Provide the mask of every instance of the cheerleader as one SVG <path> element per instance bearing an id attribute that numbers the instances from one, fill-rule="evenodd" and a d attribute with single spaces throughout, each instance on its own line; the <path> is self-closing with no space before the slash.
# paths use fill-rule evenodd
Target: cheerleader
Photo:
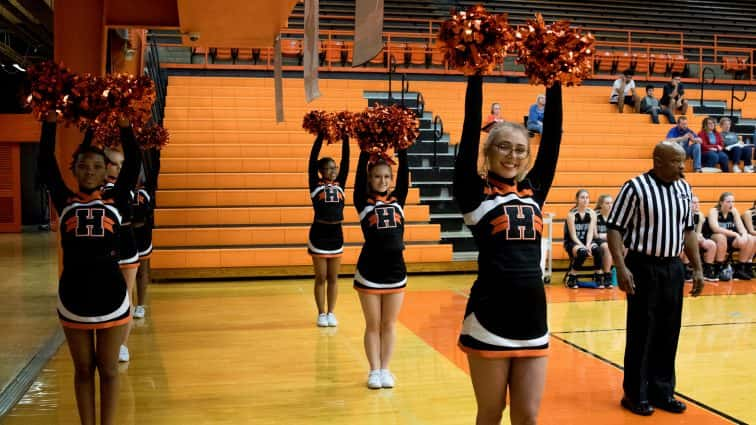
<path id="1" fill-rule="evenodd" d="M 477 170 L 482 102 L 482 76 L 468 77 L 463 132 L 455 165 L 454 196 L 478 246 L 478 276 L 471 289 L 459 340 L 459 347 L 467 353 L 472 381 L 477 403 L 477 424 L 500 424 L 508 393 L 512 404 L 510 415 L 512 424 L 535 423 L 545 383 L 549 335 L 546 317 L 546 301 L 540 265 L 543 224 L 542 208 L 553 180 L 561 142 L 562 112 L 561 87 L 557 84 L 548 89 L 542 140 L 533 168 L 529 171 L 531 153 L 528 132 L 523 126 L 509 122 L 500 123 L 491 130 L 483 146 L 485 177 L 481 178 Z"/>
<path id="2" fill-rule="evenodd" d="M 52 111 L 47 116 L 42 128 L 38 165 L 60 218 L 60 236 L 62 251 L 62 270 L 58 288 L 58 313 L 73 360 L 75 372 L 74 385 L 81 424 L 95 424 L 95 393 L 94 370 L 98 370 L 100 379 L 101 411 L 100 423 L 104 425 L 114 424 L 118 394 L 119 380 L 117 368 L 119 349 L 131 318 L 126 282 L 119 268 L 120 232 L 122 217 L 119 208 L 128 203 L 128 192 L 136 180 L 138 162 L 134 135 L 127 120 L 119 120 L 125 156 L 121 177 L 104 197 L 101 189 L 107 175 L 107 157 L 103 151 L 85 143 L 80 146 L 74 155 L 73 172 L 78 182 L 78 193 L 74 194 L 66 186 L 60 174 L 55 156 L 56 116 Z"/>
<path id="3" fill-rule="evenodd" d="M 128 203 L 118 206 L 122 220 L 119 237 L 120 243 L 119 258 L 119 264 L 127 285 L 132 311 L 136 284 L 137 271 L 139 264 L 139 258 L 136 238 L 132 224 L 135 194 L 133 190 L 127 190 Z M 108 161 L 106 183 L 102 188 L 103 196 L 109 197 L 109 192 L 113 190 L 119 177 L 124 159 L 124 153 L 117 149 L 107 147 L 104 151 Z M 119 362 L 127 362 L 131 359 L 127 345 L 133 322 L 129 322 L 124 339 L 119 351 Z"/>
<path id="4" fill-rule="evenodd" d="M 311 150 L 308 167 L 309 181 L 309 188 L 314 210 L 314 218 L 310 229 L 308 241 L 308 251 L 312 258 L 315 276 L 314 297 L 318 311 L 317 326 L 324 327 L 335 327 L 338 323 L 334 311 L 338 293 L 338 277 L 343 251 L 343 235 L 342 228 L 346 181 L 349 170 L 349 139 L 345 136 L 342 140 L 341 167 L 337 166 L 335 161 L 329 157 L 318 158 L 323 143 L 323 135 L 319 133 Z"/>
<path id="5" fill-rule="evenodd" d="M 147 293 L 147 289 L 151 279 L 150 274 L 150 259 L 153 248 L 152 243 L 152 235 L 154 223 L 155 195 L 159 170 L 159 151 L 154 149 L 145 152 L 143 156 L 142 167 L 143 172 L 140 176 L 141 183 L 137 190 L 135 198 L 133 224 L 139 259 L 136 280 L 136 304 L 133 315 L 135 319 L 143 319 L 145 315 L 145 308 Z"/>
<path id="6" fill-rule="evenodd" d="M 754 239 L 748 233 L 734 204 L 734 194 L 730 192 L 723 192 L 719 198 L 717 205 L 711 209 L 703 228 L 704 237 L 710 238 L 716 242 L 726 240 L 726 249 L 725 253 L 718 252 L 716 265 L 720 273 L 719 280 L 728 280 L 729 276 L 725 276 L 720 272 L 725 268 L 726 253 L 735 250 L 739 250 L 739 261 L 733 268 L 732 278 L 740 280 L 750 280 L 751 263 L 754 251 Z"/>
<path id="7" fill-rule="evenodd" d="M 399 150 L 399 163 L 395 188 L 390 190 L 393 180 L 392 167 L 383 160 L 368 165 L 369 154 L 362 152 L 359 158 L 354 190 L 354 204 L 358 213 L 365 242 L 359 256 L 354 279 L 354 287 L 358 292 L 366 324 L 364 336 L 364 346 L 370 368 L 367 384 L 369 389 L 394 388 L 395 380 L 388 367 L 393 353 L 395 338 L 395 324 L 403 301 L 407 278 L 403 255 L 404 245 L 404 207 L 409 187 L 409 174 L 406 150 Z"/>
<path id="8" fill-rule="evenodd" d="M 593 257 L 594 266 L 602 268 L 603 274 L 594 273 L 594 281 L 598 288 L 611 287 L 611 259 L 605 256 L 608 250 L 608 245 L 606 241 L 598 238 L 596 234 L 597 228 L 597 214 L 587 206 L 590 202 L 588 190 L 580 189 L 576 194 L 576 205 L 568 214 L 564 226 L 564 247 L 572 259 L 570 269 L 566 277 L 566 283 L 569 288 L 578 288 L 578 280 L 575 269 L 581 267 L 588 257 Z"/>

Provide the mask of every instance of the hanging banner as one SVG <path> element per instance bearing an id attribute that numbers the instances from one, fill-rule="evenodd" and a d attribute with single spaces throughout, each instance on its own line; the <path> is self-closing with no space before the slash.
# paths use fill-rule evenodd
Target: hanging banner
<path id="1" fill-rule="evenodd" d="M 319 46 L 320 42 L 319 37 L 319 0 L 305 0 L 303 57 L 304 73 L 305 98 L 308 103 L 320 97 L 320 93 L 318 84 Z"/>
<path id="2" fill-rule="evenodd" d="M 282 76 L 282 63 L 281 40 L 280 35 L 275 39 L 274 50 L 274 80 L 275 104 L 276 122 L 279 123 L 284 121 L 283 103 Z"/>
<path id="3" fill-rule="evenodd" d="M 355 15 L 355 27 L 353 59 L 352 66 L 354 67 L 359 66 L 369 61 L 382 51 L 384 44 L 383 40 L 384 0 L 356 0 Z"/>

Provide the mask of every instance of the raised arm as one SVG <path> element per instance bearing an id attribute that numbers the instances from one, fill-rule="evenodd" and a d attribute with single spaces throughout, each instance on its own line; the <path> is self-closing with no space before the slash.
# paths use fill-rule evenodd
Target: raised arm
<path id="1" fill-rule="evenodd" d="M 349 171 L 350 159 L 350 154 L 349 137 L 345 135 L 342 139 L 341 162 L 338 177 L 337 175 L 337 180 L 339 184 L 342 188 L 346 188 L 346 182 L 348 175 Z"/>
<path id="2" fill-rule="evenodd" d="M 393 196 L 396 197 L 399 204 L 403 207 L 405 204 L 409 188 L 409 173 L 408 164 L 407 149 L 398 151 L 398 157 L 399 161 L 395 188 L 393 192 Z"/>
<path id="3" fill-rule="evenodd" d="M 128 201 L 128 193 L 135 187 L 137 183 L 139 172 L 141 156 L 137 146 L 133 129 L 129 122 L 125 120 L 119 120 L 121 136 L 121 142 L 124 154 L 124 159 L 121 171 L 114 187 L 116 197 L 119 201 L 124 200 Z"/>
<path id="4" fill-rule="evenodd" d="M 455 163 L 455 169 L 453 183 L 453 193 L 462 213 L 466 213 L 472 211 L 479 205 L 483 191 L 483 181 L 478 174 L 477 167 L 478 153 L 480 141 L 480 128 L 482 117 L 482 77 L 478 75 L 468 77 L 465 101 L 465 114 L 461 139 Z"/>
<path id="5" fill-rule="evenodd" d="M 320 152 L 322 145 L 323 135 L 319 133 L 311 149 L 308 165 L 308 176 L 309 188 L 310 192 L 314 191 L 317 186 L 319 182 L 318 169 L 317 163 Z"/>
<path id="6" fill-rule="evenodd" d="M 65 205 L 67 199 L 74 194 L 66 185 L 61 175 L 55 155 L 56 127 L 55 114 L 51 113 L 43 123 L 40 142 L 40 149 L 38 159 L 38 168 L 41 182 L 49 189 L 52 200 L 56 209 L 59 213 Z"/>
<path id="7" fill-rule="evenodd" d="M 154 204 L 155 192 L 156 192 L 160 166 L 160 150 L 154 148 L 143 152 L 142 158 L 143 160 L 143 167 L 145 174 L 145 180 L 144 187 L 150 195 Z"/>
<path id="8" fill-rule="evenodd" d="M 359 213 L 363 210 L 367 203 L 367 166 L 370 155 L 365 152 L 361 152 L 359 158 L 356 174 L 353 192 L 353 199 L 354 205 L 358 213 Z"/>
<path id="9" fill-rule="evenodd" d="M 534 198 L 541 206 L 545 201 L 553 181 L 560 149 L 563 119 L 561 85 L 556 83 L 546 90 L 546 103 L 544 114 L 543 130 L 539 150 L 533 167 L 528 174 L 526 178 L 530 180 L 534 190 Z"/>

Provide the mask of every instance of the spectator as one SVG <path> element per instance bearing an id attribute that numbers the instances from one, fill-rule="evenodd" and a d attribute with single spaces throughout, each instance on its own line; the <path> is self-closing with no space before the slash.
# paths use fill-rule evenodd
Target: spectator
<path id="1" fill-rule="evenodd" d="M 747 210 L 743 213 L 741 218 L 745 228 L 751 236 L 756 236 L 756 201 L 754 201 L 751 208 Z"/>
<path id="2" fill-rule="evenodd" d="M 678 110 L 681 115 L 686 115 L 688 103 L 684 96 L 684 88 L 679 73 L 673 73 L 670 83 L 666 84 L 663 89 L 663 95 L 660 101 L 662 109 L 668 109 L 673 113 Z"/>
<path id="3" fill-rule="evenodd" d="M 697 237 L 700 252 L 703 259 L 703 276 L 705 281 L 719 281 L 714 263 L 716 254 L 720 254 L 720 261 L 723 261 L 726 256 L 726 240 L 723 238 L 717 241 L 703 237 L 703 228 L 707 218 L 700 210 L 699 197 L 693 196 L 691 200 L 691 210 L 693 217 L 694 227 Z M 690 261 L 683 250 L 681 254 L 682 263 L 686 266 L 685 275 L 685 281 L 692 281 L 693 270 L 691 269 Z"/>
<path id="4" fill-rule="evenodd" d="M 622 77 L 614 81 L 610 98 L 610 104 L 617 104 L 619 114 L 623 112 L 624 105 L 629 105 L 635 108 L 637 112 L 639 109 L 640 99 L 636 92 L 635 83 L 633 79 L 633 72 L 630 68 L 622 72 L 623 73 Z"/>
<path id="5" fill-rule="evenodd" d="M 652 122 L 659 125 L 659 114 L 660 112 L 666 116 L 669 123 L 674 124 L 676 123 L 674 115 L 669 109 L 662 109 L 659 105 L 659 100 L 654 97 L 654 86 L 649 84 L 646 88 L 646 95 L 642 100 L 640 106 L 640 113 L 651 114 Z"/>
<path id="6" fill-rule="evenodd" d="M 702 121 L 702 128 L 698 135 L 701 140 L 702 159 L 704 167 L 714 167 L 719 164 L 722 172 L 729 172 L 729 158 L 724 150 L 724 145 L 721 134 L 716 129 L 716 123 L 713 118 L 707 117 Z"/>
<path id="7" fill-rule="evenodd" d="M 566 277 L 566 285 L 570 288 L 574 289 L 579 287 L 576 270 L 580 268 L 588 257 L 593 257 L 593 263 L 596 269 L 603 268 L 604 274 L 594 272 L 594 281 L 598 288 L 603 288 L 607 285 L 611 289 L 611 260 L 607 261 L 603 254 L 608 248 L 607 242 L 596 237 L 595 232 L 597 227 L 596 222 L 596 215 L 588 206 L 590 201 L 588 190 L 580 189 L 576 194 L 576 206 L 568 213 L 564 228 L 564 246 L 571 259 L 570 269 Z"/>
<path id="8" fill-rule="evenodd" d="M 738 262 L 733 268 L 733 279 L 750 280 L 751 274 L 752 259 L 754 250 L 754 238 L 750 236 L 743 223 L 740 215 L 734 205 L 734 195 L 730 192 L 723 192 L 720 196 L 717 205 L 710 210 L 703 231 L 704 236 L 715 240 L 713 236 L 720 235 L 725 238 L 727 251 L 739 250 Z M 724 268 L 724 263 L 718 259 L 717 265 L 720 270 L 719 280 L 728 280 L 729 276 L 724 279 L 721 272 Z"/>
<path id="9" fill-rule="evenodd" d="M 701 159 L 701 139 L 692 130 L 688 128 L 688 120 L 686 116 L 680 116 L 677 121 L 677 125 L 670 129 L 666 137 L 667 141 L 679 143 L 685 151 L 687 157 L 693 159 L 693 168 L 695 172 L 702 172 Z"/>
<path id="10" fill-rule="evenodd" d="M 501 115 L 501 107 L 500 103 L 496 102 L 491 104 L 490 115 L 486 119 L 484 124 L 481 130 L 485 132 L 489 132 L 492 127 L 496 124 L 500 122 L 504 121 L 504 119 Z"/>
<path id="11" fill-rule="evenodd" d="M 738 136 L 736 133 L 731 131 L 731 119 L 723 116 L 720 121 L 721 136 L 723 140 L 725 148 L 730 158 L 733 162 L 733 172 L 741 172 L 739 165 L 740 161 L 743 160 L 743 171 L 749 173 L 754 171 L 752 164 L 754 145 L 750 144 L 744 144 L 742 140 L 742 136 Z"/>
<path id="12" fill-rule="evenodd" d="M 541 94 L 537 96 L 535 104 L 531 105 L 528 115 L 527 128 L 528 130 L 541 134 L 543 126 L 544 110 L 546 102 L 546 96 Z"/>

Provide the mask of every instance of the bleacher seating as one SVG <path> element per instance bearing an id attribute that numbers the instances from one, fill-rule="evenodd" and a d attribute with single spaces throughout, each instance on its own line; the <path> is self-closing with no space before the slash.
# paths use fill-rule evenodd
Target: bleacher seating
<path id="1" fill-rule="evenodd" d="M 301 79 L 284 80 L 286 123 L 274 123 L 271 78 L 170 77 L 165 125 L 171 132 L 172 143 L 164 150 L 156 219 L 154 268 L 163 269 L 263 268 L 281 266 L 306 266 L 310 262 L 304 248 L 312 213 L 306 188 L 306 160 L 313 137 L 301 129 L 301 116 L 310 109 L 364 109 L 363 90 L 386 90 L 386 81 L 350 79 L 321 79 L 322 98 L 309 105 L 304 103 Z M 586 86 L 565 89 L 565 117 L 563 147 L 553 188 L 547 201 L 546 212 L 555 213 L 554 229 L 560 229 L 565 216 L 573 204 L 576 188 L 586 187 L 594 198 L 603 193 L 615 195 L 624 180 L 651 167 L 650 154 L 653 145 L 664 137 L 669 126 L 651 124 L 648 115 L 627 113 L 620 116 L 608 102 L 608 87 Z M 454 238 L 468 237 L 462 229 L 449 233 L 438 226 L 431 197 L 423 197 L 424 182 L 416 181 L 410 193 L 408 209 L 407 260 L 411 263 L 451 261 L 451 245 L 439 244 L 439 240 L 454 243 Z M 458 142 L 463 116 L 464 83 L 458 82 L 412 80 L 412 90 L 422 93 L 428 110 L 443 117 L 452 144 Z M 756 194 L 752 176 L 741 174 L 688 174 L 704 209 L 713 205 L 723 188 L 734 189 L 739 208 L 746 209 Z M 490 82 L 485 85 L 484 110 L 494 101 L 501 103 L 504 117 L 517 122 L 543 88 L 536 86 Z M 347 247 L 344 264 L 355 263 L 361 239 L 356 216 L 348 189 L 345 228 Z M 552 245 L 555 260 L 566 259 L 558 230 Z M 729 92 L 707 90 L 706 99 L 729 100 Z M 325 146 L 323 155 L 338 156 L 338 146 Z M 696 130 L 702 117 L 691 116 L 691 126 Z M 690 86 L 689 97 L 697 98 L 698 90 Z M 352 151 L 352 167 L 356 164 L 357 148 Z M 449 196 L 435 198 L 441 202 L 453 202 Z M 448 165 L 439 172 L 449 174 Z"/>

